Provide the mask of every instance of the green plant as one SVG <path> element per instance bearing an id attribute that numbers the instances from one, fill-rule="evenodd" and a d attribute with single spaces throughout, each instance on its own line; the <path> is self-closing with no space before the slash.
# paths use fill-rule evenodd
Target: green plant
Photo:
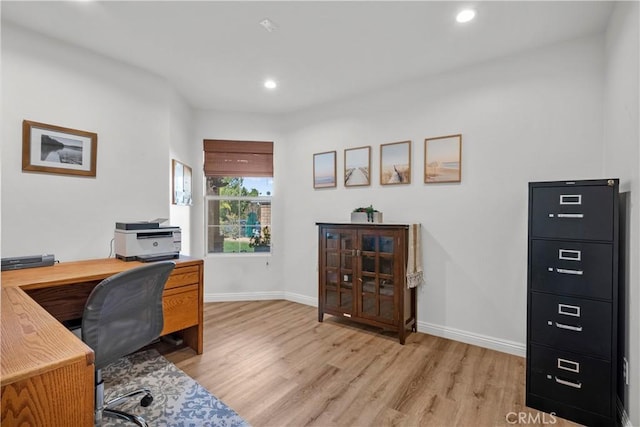
<path id="1" fill-rule="evenodd" d="M 368 221 L 373 222 L 373 215 L 375 212 L 379 212 L 378 210 L 374 209 L 372 205 L 368 206 L 370 207 L 361 207 L 357 208 L 352 212 L 363 212 L 367 214 L 367 217 Z"/>
<path id="2" fill-rule="evenodd" d="M 270 239 L 271 237 L 269 228 L 270 227 L 266 226 L 262 228 L 260 232 L 251 237 L 249 241 L 249 247 L 255 247 L 270 246 Z"/>

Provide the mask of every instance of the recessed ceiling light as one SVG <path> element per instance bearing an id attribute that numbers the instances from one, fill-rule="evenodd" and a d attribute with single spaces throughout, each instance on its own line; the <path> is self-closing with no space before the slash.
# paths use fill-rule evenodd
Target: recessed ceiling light
<path id="1" fill-rule="evenodd" d="M 458 13 L 456 17 L 456 21 L 460 23 L 465 23 L 471 21 L 475 16 L 475 11 L 471 9 L 465 9 Z"/>
<path id="2" fill-rule="evenodd" d="M 277 83 L 272 79 L 267 79 L 264 83 L 264 87 L 268 89 L 274 89 L 277 87 Z"/>

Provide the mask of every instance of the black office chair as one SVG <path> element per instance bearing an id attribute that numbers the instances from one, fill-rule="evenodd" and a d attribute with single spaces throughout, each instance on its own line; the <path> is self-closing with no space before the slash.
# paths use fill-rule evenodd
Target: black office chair
<path id="1" fill-rule="evenodd" d="M 104 386 L 101 371 L 105 366 L 143 347 L 158 338 L 163 328 L 162 294 L 167 280 L 175 265 L 171 260 L 146 265 L 116 274 L 100 282 L 89 295 L 84 310 L 80 335 L 83 341 L 95 351 L 95 423 L 100 426 L 103 415 L 128 420 L 140 426 L 149 426 L 142 417 L 127 413 L 113 408 L 128 398 L 142 394 L 141 405 L 145 407 L 152 403 L 153 397 L 149 389 L 143 388 L 104 402 Z"/>

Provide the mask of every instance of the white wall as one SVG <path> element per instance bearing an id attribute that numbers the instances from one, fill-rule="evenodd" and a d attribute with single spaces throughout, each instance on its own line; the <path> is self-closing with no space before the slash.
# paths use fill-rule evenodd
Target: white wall
<path id="1" fill-rule="evenodd" d="M 606 38 L 606 56 L 604 130 L 604 168 L 606 174 L 621 178 L 621 191 L 630 191 L 630 199 L 627 223 L 627 261 L 625 301 L 627 326 L 625 355 L 631 366 L 629 386 L 625 387 L 624 398 L 632 426 L 640 425 L 640 328 L 640 291 L 637 286 L 640 282 L 639 261 L 640 220 L 639 216 L 640 196 L 640 134 L 638 117 L 640 117 L 639 100 L 640 88 L 639 45 L 640 35 L 639 31 L 640 9 L 638 2 L 618 2 L 615 7 L 609 23 Z"/>
<path id="2" fill-rule="evenodd" d="M 194 138 L 194 111 L 178 93 L 172 91 L 170 95 L 169 114 L 169 132 L 170 158 L 181 162 L 192 169 L 192 175 L 201 175 L 202 156 L 197 147 L 197 142 Z M 171 204 L 169 221 L 172 226 L 181 226 L 182 236 L 182 248 L 181 253 L 185 255 L 202 256 L 202 252 L 193 247 L 192 235 L 200 230 L 200 226 L 194 227 L 195 208 L 191 206 L 176 205 Z M 172 162 L 169 162 L 168 167 L 169 187 L 169 200 L 172 200 L 171 176 L 172 172 Z M 195 186 L 192 181 L 192 198 L 200 198 L 202 191 Z M 196 181 L 201 182 L 201 178 Z"/>
<path id="3" fill-rule="evenodd" d="M 149 219 L 169 216 L 168 182 L 169 146 L 167 90 L 163 81 L 155 76 L 77 48 L 55 42 L 3 23 L 2 32 L 2 257 L 52 253 L 61 261 L 108 257 L 115 221 Z M 24 119 L 98 133 L 97 176 L 92 178 L 21 172 L 22 139 L 21 126 Z"/>
<path id="4" fill-rule="evenodd" d="M 202 163 L 203 139 L 216 139 L 274 141 L 274 184 L 272 200 L 272 251 L 270 255 L 260 254 L 251 255 L 213 254 L 205 257 L 205 301 L 285 298 L 282 271 L 282 265 L 287 249 L 281 235 L 287 213 L 282 207 L 283 201 L 290 197 L 282 178 L 288 155 L 284 147 L 278 124 L 280 121 L 278 116 L 254 114 L 245 114 L 214 111 L 199 111 L 196 116 L 196 132 L 201 162 Z M 196 217 L 193 224 L 204 224 L 204 205 L 201 197 L 195 199 L 194 206 Z M 203 226 L 194 238 L 194 246 L 203 257 L 205 253 L 205 230 Z M 199 194 L 203 194 L 202 173 L 198 177 Z"/>
<path id="5" fill-rule="evenodd" d="M 367 97 L 296 114 L 287 121 L 287 155 L 291 159 L 278 182 L 284 185 L 286 223 L 283 246 L 291 249 L 284 263 L 286 290 L 292 294 L 317 298 L 317 240 L 316 221 L 347 221 L 352 208 L 371 204 L 383 212 L 385 222 L 422 222 L 426 284 L 418 291 L 418 322 L 421 330 L 524 355 L 526 330 L 527 198 L 528 181 L 602 178 L 602 144 L 603 38 L 587 38 L 503 59 L 411 83 Z M 455 133 L 463 134 L 462 184 L 423 184 L 424 138 Z M 379 186 L 379 144 L 412 140 L 412 184 L 403 186 Z M 343 185 L 343 149 L 372 145 L 372 187 L 345 189 Z M 312 153 L 336 149 L 338 153 L 338 189 L 312 189 Z"/>

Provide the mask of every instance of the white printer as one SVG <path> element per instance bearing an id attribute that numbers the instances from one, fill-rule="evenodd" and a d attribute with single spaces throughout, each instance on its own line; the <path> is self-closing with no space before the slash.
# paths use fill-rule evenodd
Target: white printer
<path id="1" fill-rule="evenodd" d="M 127 261 L 132 261 L 134 260 L 146 262 L 178 258 L 181 248 L 181 231 L 180 227 L 168 226 L 161 226 L 156 222 L 142 222 L 124 223 L 118 222 L 116 225 L 114 240 L 115 253 L 117 258 Z"/>

